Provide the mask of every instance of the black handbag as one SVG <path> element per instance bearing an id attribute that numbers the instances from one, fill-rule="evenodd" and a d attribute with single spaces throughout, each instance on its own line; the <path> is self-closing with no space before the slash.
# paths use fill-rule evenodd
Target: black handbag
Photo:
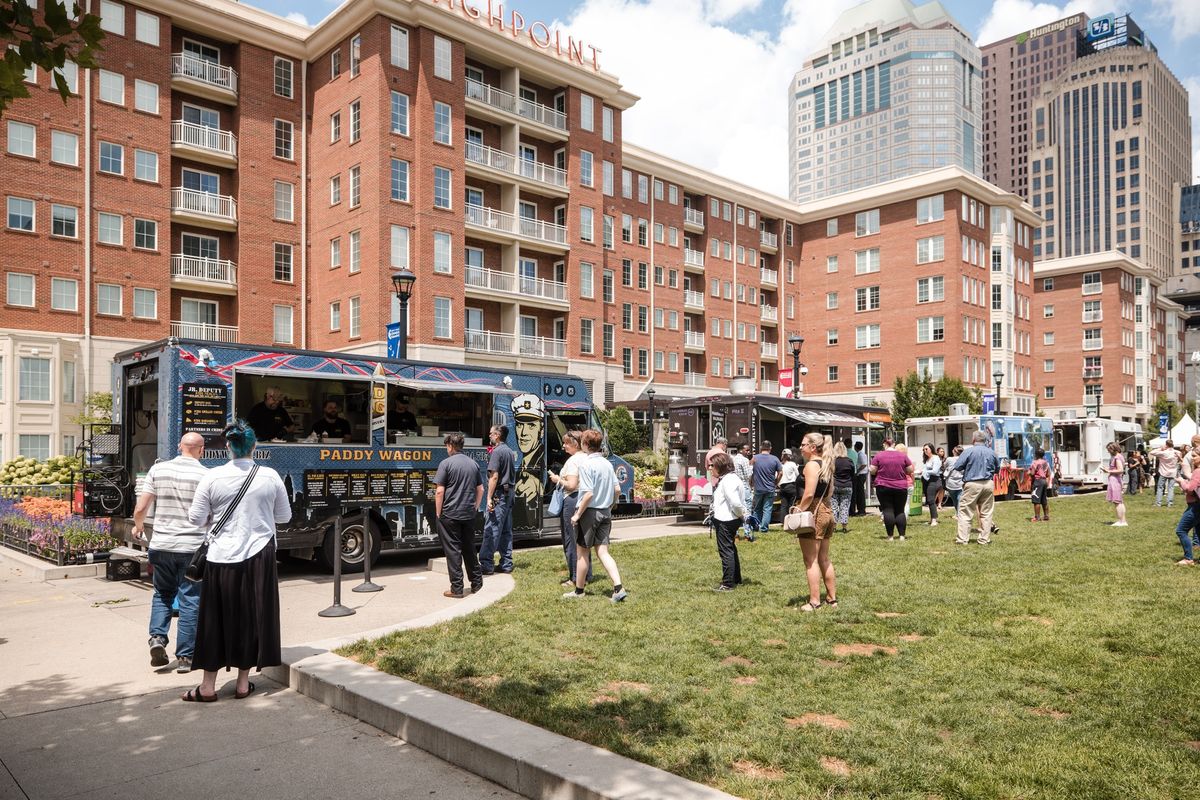
<path id="1" fill-rule="evenodd" d="M 215 540 L 232 515 L 232 513 L 243 498 L 252 482 L 259 467 L 258 463 L 254 464 L 235 497 L 223 514 L 217 524 L 194 553 L 185 571 L 185 578 L 193 582 L 202 582 L 204 575 L 210 543 Z"/>

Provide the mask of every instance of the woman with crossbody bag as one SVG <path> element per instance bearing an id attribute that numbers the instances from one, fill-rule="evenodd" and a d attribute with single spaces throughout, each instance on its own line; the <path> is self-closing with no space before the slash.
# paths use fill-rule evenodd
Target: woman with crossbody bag
<path id="1" fill-rule="evenodd" d="M 255 690 L 249 679 L 250 670 L 281 664 L 280 615 L 275 541 L 276 525 L 291 519 L 291 500 L 277 471 L 256 464 L 251 456 L 257 440 L 254 431 L 246 422 L 239 420 L 224 431 L 230 454 L 230 462 L 207 472 L 198 485 L 189 514 L 190 522 L 199 525 L 217 521 L 217 527 L 210 536 L 202 583 L 193 667 L 204 671 L 202 683 L 182 696 L 187 702 L 213 702 L 217 700 L 215 681 L 220 668 L 238 668 L 234 698 L 243 700 Z"/>
<path id="2" fill-rule="evenodd" d="M 834 532 L 834 517 L 830 501 L 833 488 L 834 462 L 832 456 L 833 438 L 812 431 L 802 438 L 801 451 L 805 459 L 804 476 L 804 493 L 798 505 L 801 510 L 812 512 L 814 517 L 812 529 L 803 528 L 797 533 L 804 559 L 810 600 L 799 608 L 802 612 L 812 612 L 825 605 L 833 608 L 837 607 L 836 577 L 829 553 L 830 540 Z M 825 588 L 825 598 L 823 603 L 820 592 L 822 580 Z"/>

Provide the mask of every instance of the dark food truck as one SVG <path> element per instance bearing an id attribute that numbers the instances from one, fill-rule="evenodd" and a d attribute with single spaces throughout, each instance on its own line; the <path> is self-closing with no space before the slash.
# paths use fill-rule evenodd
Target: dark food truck
<path id="1" fill-rule="evenodd" d="M 361 569 L 366 539 L 357 511 L 370 506 L 372 560 L 383 549 L 433 548 L 439 545 L 434 514 L 434 473 L 446 454 L 443 438 L 448 431 L 465 434 L 465 453 L 478 461 L 485 480 L 489 428 L 496 423 L 509 426 L 508 444 L 518 456 L 513 519 L 514 541 L 559 537 L 559 520 L 544 513 L 552 489 L 546 469 L 560 470 L 567 457 L 560 444 L 565 431 L 599 426 L 585 383 L 576 377 L 474 367 L 438 365 L 350 354 L 197 342 L 172 338 L 118 354 L 114 360 L 114 426 L 104 426 L 89 443 L 94 465 L 85 475 L 85 513 L 114 517 L 114 530 L 129 541 L 138 482 L 154 462 L 174 458 L 181 435 L 194 430 L 206 438 L 203 464 L 214 467 L 228 458 L 221 432 L 235 416 L 248 420 L 260 435 L 254 458 L 279 472 L 293 500 L 293 520 L 278 531 L 278 546 L 331 568 L 336 551 L 331 522 L 340 509 L 356 515 L 344 524 L 340 551 L 347 570 Z M 633 471 L 625 460 L 610 456 L 617 471 L 623 503 L 632 500 Z"/>
<path id="2" fill-rule="evenodd" d="M 787 447 L 799 459 L 799 442 L 810 430 L 831 435 L 835 441 L 847 438 L 864 443 L 864 453 L 871 454 L 881 449 L 884 436 L 891 433 L 891 416 L 886 408 L 843 404 L 762 394 L 733 394 L 673 401 L 669 407 L 668 434 L 670 457 L 665 493 L 677 500 L 683 513 L 691 517 L 701 513 L 710 501 L 707 492 L 693 501 L 693 490 L 708 483 L 704 460 L 717 438 L 726 437 L 731 453 L 747 442 L 756 454 L 763 440 L 770 441 L 776 457 Z"/>

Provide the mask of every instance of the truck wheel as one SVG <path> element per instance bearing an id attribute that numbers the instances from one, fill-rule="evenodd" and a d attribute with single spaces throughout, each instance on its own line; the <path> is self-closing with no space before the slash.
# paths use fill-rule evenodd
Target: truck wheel
<path id="1" fill-rule="evenodd" d="M 331 523 L 321 545 L 316 552 L 316 560 L 326 572 L 332 573 L 334 568 L 334 559 L 339 551 L 342 559 L 342 571 L 346 574 L 354 574 L 363 572 L 364 547 L 366 538 L 364 534 L 361 517 L 356 515 L 355 522 L 342 526 L 340 548 L 335 540 L 334 529 Z M 381 530 L 373 519 L 371 523 L 371 563 L 373 567 L 377 563 L 382 543 Z"/>

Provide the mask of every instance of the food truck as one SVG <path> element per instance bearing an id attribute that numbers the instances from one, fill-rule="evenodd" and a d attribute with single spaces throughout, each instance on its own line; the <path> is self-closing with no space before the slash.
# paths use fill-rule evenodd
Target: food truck
<path id="1" fill-rule="evenodd" d="M 945 448 L 948 456 L 957 445 L 970 446 L 974 432 L 982 429 L 987 435 L 987 446 L 993 449 L 1000 462 L 1000 467 L 993 479 L 996 499 L 1013 499 L 1017 493 L 1028 493 L 1032 487 L 1028 470 L 1035 458 L 1034 452 L 1038 447 L 1044 450 L 1048 461 L 1053 463 L 1054 441 L 1051 419 L 1043 417 L 1021 416 L 977 415 L 962 413 L 941 417 L 909 418 L 905 424 L 905 441 L 917 475 L 921 474 L 923 462 L 922 449 L 926 444 Z"/>
<path id="2" fill-rule="evenodd" d="M 1144 435 L 1142 427 L 1136 423 L 1097 417 L 1055 420 L 1053 425 L 1058 463 L 1058 481 L 1063 484 L 1084 488 L 1103 488 L 1107 483 L 1108 475 L 1106 470 L 1110 457 L 1106 445 L 1116 442 L 1125 454 L 1144 445 Z"/>
<path id="3" fill-rule="evenodd" d="M 565 431 L 600 426 L 586 384 L 577 377 L 468 366 L 441 365 L 352 354 L 216 343 L 172 338 L 116 354 L 113 367 L 113 425 L 97 426 L 86 443 L 93 464 L 84 474 L 85 514 L 112 516 L 114 529 L 129 541 L 138 481 L 156 461 L 173 458 L 183 433 L 199 432 L 207 441 L 202 462 L 211 467 L 228 460 L 222 430 L 237 417 L 249 421 L 260 438 L 254 458 L 279 472 L 292 499 L 292 520 L 278 531 L 278 549 L 312 558 L 328 569 L 339 551 L 347 571 L 361 570 L 367 539 L 360 510 L 369 509 L 371 559 L 382 550 L 437 548 L 433 476 L 446 454 L 443 439 L 451 431 L 465 434 L 465 453 L 477 461 L 486 480 L 487 434 L 495 423 L 509 427 L 507 443 L 518 456 L 513 521 L 514 541 L 559 538 L 559 520 L 544 512 L 551 493 L 546 470 L 559 470 L 566 459 L 561 443 Z M 619 513 L 633 513 L 633 470 L 625 460 L 611 456 L 621 486 Z M 337 514 L 346 514 L 340 547 L 331 531 Z"/>

